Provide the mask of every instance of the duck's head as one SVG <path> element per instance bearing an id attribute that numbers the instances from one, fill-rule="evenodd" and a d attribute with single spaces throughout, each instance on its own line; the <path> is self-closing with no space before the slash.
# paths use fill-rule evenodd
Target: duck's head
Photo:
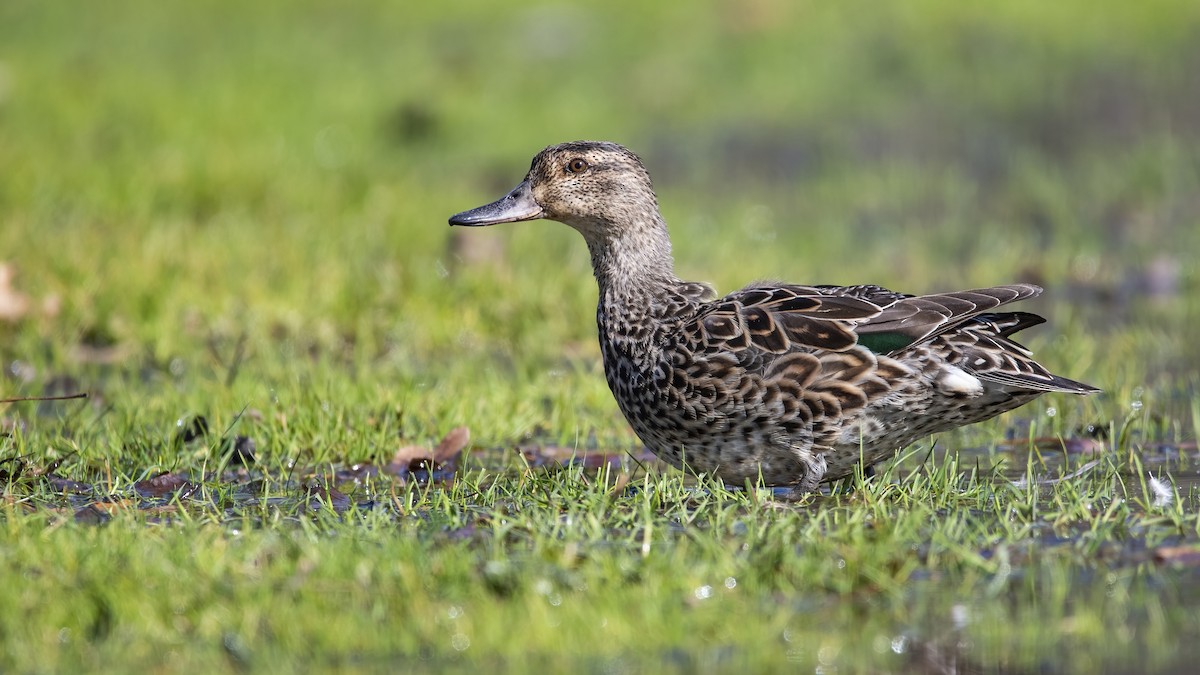
<path id="1" fill-rule="evenodd" d="M 580 231 L 591 243 L 609 239 L 625 230 L 643 225 L 661 226 L 661 219 L 649 175 L 637 156 L 623 146 L 611 142 L 577 141 L 548 147 L 536 155 L 524 180 L 508 194 L 495 202 L 454 215 L 449 220 L 450 225 L 479 226 L 539 219 L 549 219 L 567 224 Z"/>

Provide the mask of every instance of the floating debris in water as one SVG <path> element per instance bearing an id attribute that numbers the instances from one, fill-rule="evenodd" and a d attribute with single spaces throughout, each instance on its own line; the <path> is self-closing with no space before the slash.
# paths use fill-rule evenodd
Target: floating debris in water
<path id="1" fill-rule="evenodd" d="M 1154 506 L 1159 507 L 1165 507 L 1171 505 L 1174 500 L 1174 491 L 1171 484 L 1148 473 L 1148 483 L 1151 491 L 1154 495 Z"/>

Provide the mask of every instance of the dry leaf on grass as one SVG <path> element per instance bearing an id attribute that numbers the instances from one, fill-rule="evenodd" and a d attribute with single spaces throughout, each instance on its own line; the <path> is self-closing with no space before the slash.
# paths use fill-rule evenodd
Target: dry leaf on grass
<path id="1" fill-rule="evenodd" d="M 1166 546 L 1155 549 L 1153 554 L 1155 561 L 1165 564 L 1170 564 L 1175 566 L 1192 567 L 1200 566 L 1200 546 L 1190 545 L 1184 545 L 1180 546 Z"/>
<path id="2" fill-rule="evenodd" d="M 99 508 L 94 504 L 89 504 L 74 511 L 73 516 L 76 523 L 97 525 L 102 524 L 111 519 L 111 515 L 106 511 Z"/>
<path id="3" fill-rule="evenodd" d="M 54 474 L 49 474 L 45 476 L 46 483 L 53 491 L 64 494 L 91 495 L 94 490 L 93 486 L 87 483 L 61 477 Z"/>
<path id="4" fill-rule="evenodd" d="M 133 486 L 134 491 L 140 496 L 145 498 L 158 497 L 164 497 L 177 494 L 182 497 L 187 497 L 194 493 L 199 487 L 196 483 L 191 482 L 186 475 L 178 473 L 162 473 L 151 478 L 136 482 Z"/>
<path id="5" fill-rule="evenodd" d="M 421 446 L 404 446 L 398 449 L 385 470 L 389 473 L 401 476 L 410 473 L 421 471 L 432 473 L 444 468 L 453 468 L 459 456 L 469 443 L 471 437 L 467 427 L 457 427 L 448 432 L 435 448 L 431 449 Z"/>
<path id="6" fill-rule="evenodd" d="M 24 318 L 29 311 L 31 303 L 28 296 L 14 288 L 13 281 L 15 274 L 15 270 L 12 265 L 6 262 L 0 262 L 0 320 L 15 322 Z"/>
<path id="7" fill-rule="evenodd" d="M 456 458 L 468 444 L 470 440 L 470 435 L 469 430 L 465 427 L 458 427 L 451 430 L 442 440 L 434 450 L 434 461 L 441 463 L 445 463 Z"/>
<path id="8" fill-rule="evenodd" d="M 136 506 L 129 500 L 117 500 L 115 501 L 95 501 L 75 511 L 74 516 L 75 521 L 84 524 L 102 524 L 111 519 L 113 515 L 121 511 L 133 510 Z"/>

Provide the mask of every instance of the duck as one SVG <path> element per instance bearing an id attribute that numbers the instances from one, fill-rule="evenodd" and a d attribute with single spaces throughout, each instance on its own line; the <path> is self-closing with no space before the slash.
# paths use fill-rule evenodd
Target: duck
<path id="1" fill-rule="evenodd" d="M 597 326 L 605 377 L 618 406 L 641 442 L 660 459 L 690 473 L 713 475 L 731 486 L 766 485 L 798 498 L 819 490 L 821 484 L 851 476 L 859 465 L 866 471 L 908 445 L 931 435 L 992 418 L 1052 391 L 1086 395 L 1099 389 L 1049 372 L 1012 335 L 1045 320 L 1039 315 L 999 308 L 1038 296 L 1043 289 L 1028 282 L 928 295 L 903 294 L 872 284 L 848 286 L 756 282 L 722 297 L 708 284 L 677 278 L 670 239 L 649 173 L 638 156 L 620 144 L 602 141 L 577 141 L 548 146 L 535 156 L 523 181 L 499 200 L 450 216 L 449 225 L 475 227 L 548 218 L 578 230 L 587 244 L 598 289 Z"/>

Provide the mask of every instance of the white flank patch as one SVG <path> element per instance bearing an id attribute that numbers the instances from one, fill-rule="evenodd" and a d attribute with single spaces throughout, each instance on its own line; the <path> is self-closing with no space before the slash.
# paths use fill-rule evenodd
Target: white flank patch
<path id="1" fill-rule="evenodd" d="M 973 397 L 983 394 L 983 386 L 979 379 L 955 366 L 946 364 L 937 380 L 937 385 L 942 392 L 952 395 L 962 395 Z"/>

